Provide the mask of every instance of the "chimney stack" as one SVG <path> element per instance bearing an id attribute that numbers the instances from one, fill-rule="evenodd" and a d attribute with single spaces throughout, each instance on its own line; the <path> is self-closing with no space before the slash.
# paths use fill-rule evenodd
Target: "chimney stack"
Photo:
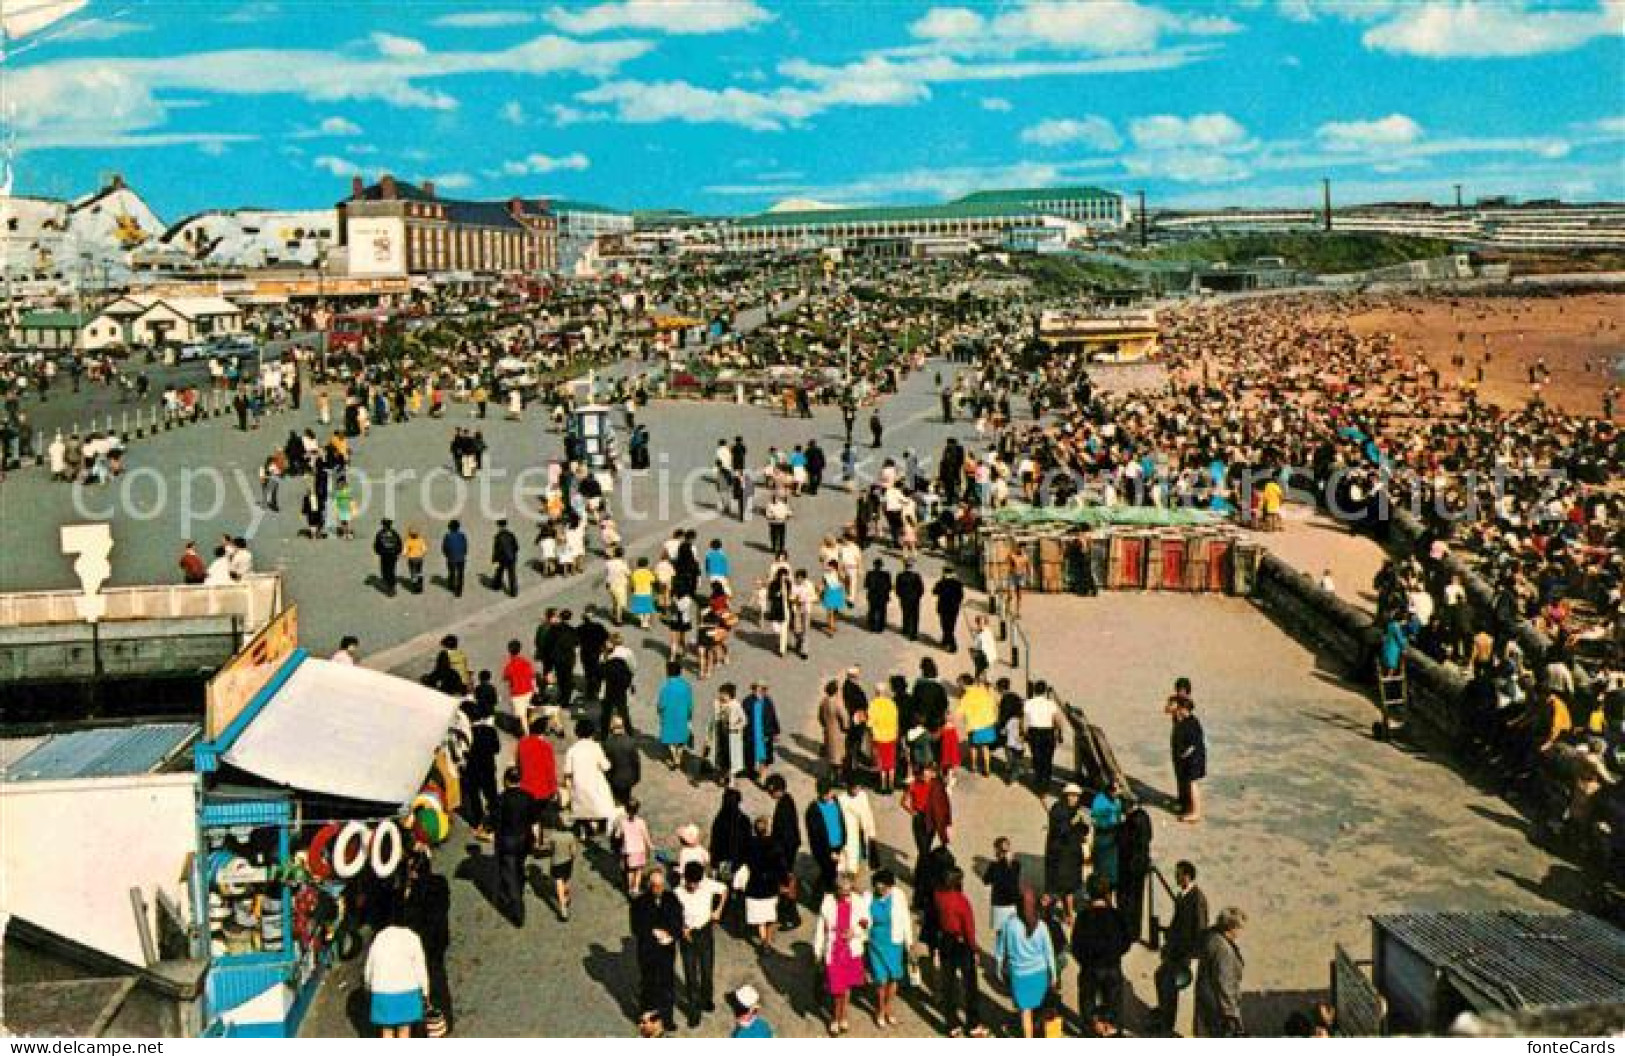
<path id="1" fill-rule="evenodd" d="M 386 173 L 379 177 L 380 197 L 387 200 L 392 200 L 397 198 L 397 188 L 393 175 Z"/>
<path id="2" fill-rule="evenodd" d="M 109 180 L 109 185 L 110 189 L 117 190 L 124 189 L 126 185 L 121 173 L 113 173 Z"/>
<path id="3" fill-rule="evenodd" d="M 359 198 L 363 195 L 365 188 L 364 179 L 359 175 L 353 175 L 351 183 L 351 194 L 352 198 Z"/>
<path id="4" fill-rule="evenodd" d="M 425 180 L 421 185 L 421 189 L 426 196 L 431 199 L 435 197 L 435 186 L 433 181 Z"/>

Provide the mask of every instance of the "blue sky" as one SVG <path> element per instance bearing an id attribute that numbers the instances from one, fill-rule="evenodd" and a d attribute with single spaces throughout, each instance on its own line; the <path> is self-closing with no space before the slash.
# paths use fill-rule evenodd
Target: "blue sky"
<path id="1" fill-rule="evenodd" d="M 1143 187 L 1153 204 L 1313 204 L 1322 175 L 1333 178 L 1339 200 L 1449 199 L 1456 181 L 1471 195 L 1625 199 L 1625 0 L 1255 0 L 1226 4 L 1159 4 L 1144 0 L 1010 0 L 997 4 L 840 0 L 609 0 L 595 4 L 285 0 L 4 0 L 9 44 L 0 114 L 15 135 L 17 192 L 69 196 L 90 190 L 103 172 L 120 171 L 168 220 L 204 207 L 328 205 L 346 194 L 352 173 L 435 179 L 443 193 L 475 197 L 555 194 L 630 206 L 750 213 L 787 197 L 846 203 L 938 200 L 983 187 L 1091 183 L 1128 193 Z"/>

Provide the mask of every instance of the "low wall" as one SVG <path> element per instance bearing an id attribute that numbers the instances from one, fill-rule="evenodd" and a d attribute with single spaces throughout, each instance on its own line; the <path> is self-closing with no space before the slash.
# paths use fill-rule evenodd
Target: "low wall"
<path id="1" fill-rule="evenodd" d="M 1334 657 L 1355 680 L 1364 683 L 1374 682 L 1376 657 L 1382 635 L 1368 614 L 1319 587 L 1309 576 L 1293 568 L 1273 554 L 1263 556 L 1254 581 L 1253 599 L 1280 627 L 1321 654 Z M 1412 648 L 1407 651 L 1407 675 L 1409 686 L 1408 719 L 1431 738 L 1454 744 L 1464 730 L 1463 698 L 1467 677 Z"/>

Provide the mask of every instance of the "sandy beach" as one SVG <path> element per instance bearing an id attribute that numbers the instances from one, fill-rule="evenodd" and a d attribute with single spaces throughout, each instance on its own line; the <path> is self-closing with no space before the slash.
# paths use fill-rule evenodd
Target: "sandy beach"
<path id="1" fill-rule="evenodd" d="M 1611 384 L 1625 384 L 1625 294 L 1588 294 L 1544 297 L 1400 297 L 1373 299 L 1346 315 L 1350 326 L 1359 334 L 1393 333 L 1402 349 L 1419 353 L 1446 377 L 1474 379 L 1482 366 L 1481 392 L 1488 401 L 1504 405 L 1520 405 L 1532 395 L 1530 371 L 1545 366 L 1551 378 L 1542 388 L 1545 400 L 1570 413 L 1601 414 L 1604 393 Z M 1616 401 L 1615 420 L 1625 420 L 1625 401 Z"/>

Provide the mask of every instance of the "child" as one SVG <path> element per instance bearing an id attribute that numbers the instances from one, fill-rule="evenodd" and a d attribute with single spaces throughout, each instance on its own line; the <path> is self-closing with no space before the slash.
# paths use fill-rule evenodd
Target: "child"
<path id="1" fill-rule="evenodd" d="M 424 564 L 428 546 L 427 541 L 420 530 L 415 526 L 410 526 L 407 531 L 403 552 L 407 560 L 408 578 L 411 590 L 420 594 L 424 591 Z"/>
<path id="2" fill-rule="evenodd" d="M 656 602 L 657 576 L 649 569 L 648 557 L 638 558 L 637 567 L 629 576 L 630 592 L 630 613 L 638 620 L 640 628 L 647 630 L 657 607 Z"/>
<path id="3" fill-rule="evenodd" d="M 647 823 L 640 815 L 640 802 L 634 798 L 627 802 L 624 813 L 618 821 L 616 829 L 616 837 L 620 844 L 627 890 L 630 895 L 636 895 L 640 892 L 644 871 L 647 864 L 652 841 Z"/>
<path id="4" fill-rule="evenodd" d="M 1018 781 L 1025 753 L 1025 744 L 1022 727 L 1022 719 L 1019 714 L 1008 717 L 1005 722 L 1003 731 L 1007 766 L 1005 782 L 1008 786 Z"/>
<path id="5" fill-rule="evenodd" d="M 546 845 L 550 860 L 549 872 L 554 884 L 557 914 L 561 922 L 570 920 L 571 883 L 577 848 L 577 842 L 571 817 L 567 812 L 560 815 L 559 826 Z"/>
<path id="6" fill-rule="evenodd" d="M 539 535 L 540 553 L 540 559 L 542 566 L 542 574 L 547 577 L 555 577 L 559 571 L 558 548 L 557 538 L 550 524 L 543 527 Z"/>

